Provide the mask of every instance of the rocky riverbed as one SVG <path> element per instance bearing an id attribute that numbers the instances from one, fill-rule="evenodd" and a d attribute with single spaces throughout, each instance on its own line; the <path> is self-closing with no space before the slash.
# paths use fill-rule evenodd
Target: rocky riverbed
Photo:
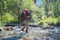
<path id="1" fill-rule="evenodd" d="M 51 30 L 47 28 L 48 29 L 44 29 L 39 27 L 29 27 L 28 32 L 29 33 L 23 33 L 25 32 L 21 31 L 21 28 L 17 27 L 13 27 L 13 30 L 7 31 L 3 30 L 5 31 L 0 32 L 0 40 L 59 40 L 60 38 L 60 32 L 58 32 L 56 28 L 56 31 L 55 29 L 51 29 Z"/>

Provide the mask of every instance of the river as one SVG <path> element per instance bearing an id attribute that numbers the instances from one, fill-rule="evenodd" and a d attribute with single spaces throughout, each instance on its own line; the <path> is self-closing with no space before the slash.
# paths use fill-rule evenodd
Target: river
<path id="1" fill-rule="evenodd" d="M 29 29 L 28 30 L 30 30 L 28 31 L 28 34 L 25 33 L 23 31 L 21 31 L 21 28 L 19 28 L 18 27 L 16 28 L 15 26 L 14 30 L 11 31 L 3 31 L 2 33 L 3 33 L 3 37 L 0 37 L 0 40 L 19 40 L 20 38 L 27 37 L 26 35 L 28 35 L 28 37 L 32 37 L 31 40 L 60 40 L 60 31 L 56 30 L 60 28 L 55 28 L 54 30 L 49 30 L 49 29 L 43 29 L 39 27 L 29 27 Z M 11 33 L 9 34 L 9 32 Z M 8 34 L 7 34 L 8 33 Z M 8 35 L 9 34 L 9 35 Z"/>

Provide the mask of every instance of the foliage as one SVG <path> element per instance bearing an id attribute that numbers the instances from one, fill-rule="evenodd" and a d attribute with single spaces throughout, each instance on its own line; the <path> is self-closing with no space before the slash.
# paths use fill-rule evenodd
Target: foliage
<path id="1" fill-rule="evenodd" d="M 7 14 L 3 15 L 1 20 L 2 24 L 3 25 L 10 22 L 14 20 L 13 15 L 12 17 L 9 13 L 5 13 Z"/>
<path id="2" fill-rule="evenodd" d="M 58 26 L 60 24 L 60 20 L 59 22 L 60 18 L 59 17 L 55 18 L 53 17 L 49 17 L 45 19 L 44 19 L 37 23 L 41 24 L 39 25 L 43 25 L 47 24 L 53 26 Z"/>
<path id="3" fill-rule="evenodd" d="M 39 8 L 36 4 L 36 0 L 0 0 L 0 24 L 7 24 L 5 23 L 14 22 L 12 21 L 17 22 L 18 22 L 18 18 L 19 18 L 23 10 L 26 8 L 33 11 L 32 13 L 32 17 L 34 21 L 35 22 L 41 25 L 42 24 L 43 25 L 47 24 L 45 25 L 51 25 L 56 26 L 60 24 L 60 0 L 41 0 L 42 2 L 42 6 L 41 4 Z"/>

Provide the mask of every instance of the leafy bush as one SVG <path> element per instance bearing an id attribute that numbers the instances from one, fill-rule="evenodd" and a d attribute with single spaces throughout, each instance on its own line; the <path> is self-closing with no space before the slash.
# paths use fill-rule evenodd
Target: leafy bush
<path id="1" fill-rule="evenodd" d="M 0 27 L 1 25 L 1 14 L 0 16 Z"/>
<path id="2" fill-rule="evenodd" d="M 40 25 L 44 25 L 47 24 L 53 26 L 58 26 L 60 23 L 60 17 L 55 18 L 53 17 L 49 17 L 47 18 L 42 20 L 38 22 Z"/>
<path id="3" fill-rule="evenodd" d="M 1 19 L 2 25 L 10 22 L 14 20 L 14 19 L 15 18 L 8 13 L 4 13 L 6 14 L 2 16 L 2 21 Z"/>
<path id="4" fill-rule="evenodd" d="M 56 26 L 59 26 L 60 28 L 60 15 L 58 18 L 58 21 Z"/>

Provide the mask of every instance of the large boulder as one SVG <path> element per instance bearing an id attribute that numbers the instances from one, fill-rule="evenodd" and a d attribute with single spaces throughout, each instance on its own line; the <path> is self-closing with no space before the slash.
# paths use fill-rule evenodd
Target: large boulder
<path id="1" fill-rule="evenodd" d="M 7 27 L 5 30 L 9 31 L 14 29 L 11 27 Z"/>

